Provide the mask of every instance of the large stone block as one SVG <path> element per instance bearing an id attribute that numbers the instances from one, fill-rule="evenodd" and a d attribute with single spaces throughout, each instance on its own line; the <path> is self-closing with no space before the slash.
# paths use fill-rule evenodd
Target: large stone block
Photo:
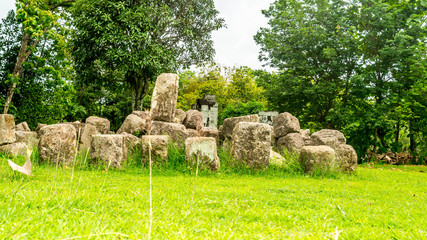
<path id="1" fill-rule="evenodd" d="M 271 129 L 269 125 L 261 123 L 239 122 L 234 129 L 231 144 L 231 156 L 236 160 L 244 164 L 249 167 L 256 168 L 263 168 L 268 167 L 270 158 L 271 144 Z"/>
<path id="2" fill-rule="evenodd" d="M 345 144 L 344 144 L 342 145 L 341 145 L 335 149 L 336 155 L 337 160 L 340 165 L 343 172 L 355 172 L 357 168 L 357 154 L 353 147 L 349 145 Z"/>
<path id="3" fill-rule="evenodd" d="M 66 165 L 71 164 L 75 159 L 76 154 L 77 150 L 77 140 L 76 131 L 75 127 L 69 124 L 55 124 L 42 127 L 39 132 L 40 138 L 38 148 L 39 146 L 39 152 L 40 160 L 43 161 L 57 163 L 62 163 Z"/>
<path id="4" fill-rule="evenodd" d="M 27 148 L 28 148 L 26 144 L 22 142 L 16 142 L 14 143 L 8 144 L 1 146 L 0 147 L 0 152 L 3 153 L 10 155 L 14 157 L 19 156 L 26 156 L 26 152 Z"/>
<path id="5" fill-rule="evenodd" d="M 15 127 L 15 131 L 31 131 L 31 130 L 28 125 L 27 122 L 23 122 L 21 123 L 16 125 Z"/>
<path id="6" fill-rule="evenodd" d="M 274 137 L 278 139 L 285 136 L 290 133 L 299 133 L 300 129 L 300 126 L 299 121 L 296 117 L 291 114 L 287 112 L 284 112 L 274 117 L 273 124 Z"/>
<path id="7" fill-rule="evenodd" d="M 324 145 L 320 146 L 306 146 L 301 149 L 300 156 L 300 162 L 306 173 L 312 173 L 313 171 L 326 172 L 333 172 L 339 170 L 339 165 L 335 155 L 335 151 L 331 147 Z"/>
<path id="8" fill-rule="evenodd" d="M 153 121 L 159 121 L 172 122 L 174 121 L 177 102 L 179 82 L 179 78 L 177 74 L 167 73 L 163 73 L 157 78 L 156 82 L 152 97 L 151 104 L 150 116 Z"/>
<path id="9" fill-rule="evenodd" d="M 299 133 L 290 133 L 283 137 L 279 138 L 279 139 L 277 142 L 277 147 L 280 151 L 284 151 L 282 150 L 286 149 L 291 152 L 294 152 L 299 153 L 302 147 L 304 147 L 304 140 L 301 134 Z"/>
<path id="10" fill-rule="evenodd" d="M 0 114 L 0 145 L 16 142 L 15 133 L 15 121 L 13 115 L 7 114 Z"/>
<path id="11" fill-rule="evenodd" d="M 163 122 L 157 121 L 153 121 L 151 125 L 151 130 L 150 135 L 166 135 L 170 136 L 173 141 L 179 143 L 183 143 L 188 136 L 188 134 L 184 125 L 175 123 Z"/>
<path id="12" fill-rule="evenodd" d="M 142 142 L 142 154 L 144 163 L 149 161 L 149 142 L 151 143 L 151 147 L 152 161 L 157 162 L 162 161 L 160 162 L 164 162 L 168 160 L 168 154 L 169 136 L 163 135 L 145 135 L 147 136 L 142 136 L 141 140 Z"/>
<path id="13" fill-rule="evenodd" d="M 174 123 L 183 124 L 184 121 L 187 115 L 186 116 L 186 112 L 181 109 L 176 109 L 174 121 L 173 121 Z"/>
<path id="14" fill-rule="evenodd" d="M 130 153 L 131 153 L 139 149 L 140 149 L 141 143 L 141 139 L 131 134 L 124 132 L 120 134 L 124 136 L 124 140 L 127 148 L 127 152 Z"/>
<path id="15" fill-rule="evenodd" d="M 137 133 L 141 134 L 146 131 L 146 120 L 136 115 L 132 114 L 131 114 L 129 115 L 128 115 L 121 126 L 117 132 L 117 134 L 120 134 L 124 132 L 131 134 L 135 134 Z"/>
<path id="16" fill-rule="evenodd" d="M 199 131 L 198 131 L 194 129 L 186 129 L 187 137 L 187 138 L 190 137 L 200 137 L 200 135 Z"/>
<path id="17" fill-rule="evenodd" d="M 219 130 L 214 127 L 203 127 L 200 132 L 201 137 L 212 137 L 216 139 L 217 145 L 218 147 L 219 145 Z"/>
<path id="18" fill-rule="evenodd" d="M 111 167 L 121 167 L 123 162 L 125 162 L 127 158 L 127 148 L 125 143 L 125 139 L 123 135 L 104 135 L 98 134 L 96 135 L 92 135 L 91 142 L 90 153 L 91 163 L 102 163 L 106 164 Z"/>
<path id="19" fill-rule="evenodd" d="M 108 119 L 92 116 L 88 118 L 87 117 L 83 132 L 81 136 L 81 141 L 83 145 L 84 148 L 89 148 L 91 145 L 91 137 L 92 135 L 103 134 L 109 134 L 110 132 L 110 122 Z"/>
<path id="20" fill-rule="evenodd" d="M 231 118 L 225 119 L 221 128 L 221 135 L 227 138 L 231 138 L 233 135 L 233 131 L 236 125 L 241 122 L 252 122 L 257 123 L 259 122 L 259 118 L 258 115 L 254 114 L 255 115 L 250 115 L 238 117 Z"/>
<path id="21" fill-rule="evenodd" d="M 183 123 L 184 124 L 186 128 L 193 129 L 201 129 L 203 126 L 203 117 L 202 113 L 196 110 L 190 110 L 186 112 L 186 117 Z"/>
<path id="22" fill-rule="evenodd" d="M 201 169 L 219 170 L 220 164 L 219 158 L 217 155 L 217 149 L 216 140 L 211 137 L 190 137 L 186 139 L 185 144 L 186 160 L 189 164 L 193 165 L 198 162 Z"/>
<path id="23" fill-rule="evenodd" d="M 36 132 L 22 131 L 15 131 L 16 141 L 16 142 L 20 142 L 24 143 L 31 149 L 37 147 L 39 142 L 37 133 Z"/>
<path id="24" fill-rule="evenodd" d="M 346 139 L 344 135 L 344 134 L 337 130 L 327 129 L 323 129 L 321 130 L 316 132 L 311 135 L 312 145 L 316 146 L 321 145 L 325 145 L 329 146 L 334 149 L 343 144 L 346 144 Z"/>

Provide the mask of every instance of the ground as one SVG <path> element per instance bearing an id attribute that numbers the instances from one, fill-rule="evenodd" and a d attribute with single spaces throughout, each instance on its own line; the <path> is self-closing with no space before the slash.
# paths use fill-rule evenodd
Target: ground
<path id="1" fill-rule="evenodd" d="M 360 167 L 355 175 L 334 175 L 323 177 L 316 177 L 292 173 L 277 169 L 260 172 L 223 171 L 218 173 L 202 172 L 196 178 L 195 172 L 157 168 L 153 170 L 152 185 L 153 205 L 152 239 L 338 239 L 413 239 L 427 239 L 427 166 L 373 166 L 365 165 Z M 0 239 L 148 239 L 150 211 L 149 192 L 149 168 L 131 167 L 124 170 L 108 170 L 85 168 L 68 168 L 60 166 L 36 165 L 33 170 L 34 178 L 11 172 L 4 156 L 0 159 Z M 25 159 L 16 159 L 20 164 Z"/>

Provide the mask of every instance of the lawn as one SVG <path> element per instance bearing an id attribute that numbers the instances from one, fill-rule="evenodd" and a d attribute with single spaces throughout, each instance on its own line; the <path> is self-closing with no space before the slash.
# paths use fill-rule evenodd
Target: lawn
<path id="1" fill-rule="evenodd" d="M 427 239 L 427 166 L 360 166 L 355 175 L 333 175 L 325 177 L 316 177 L 290 172 L 280 168 L 271 168 L 267 171 L 254 172 L 225 169 L 218 173 L 200 172 L 196 181 L 195 171 L 154 167 L 152 180 L 153 208 L 152 239 L 337 239 L 390 239 Z M 123 170 L 104 170 L 100 168 L 66 168 L 59 166 L 35 164 L 33 171 L 34 177 L 29 177 L 12 172 L 8 166 L 5 157 L 0 157 L 0 239 L 148 239 L 150 213 L 149 194 L 149 169 L 133 165 Z M 23 163 L 25 159 L 15 159 L 19 163 Z"/>

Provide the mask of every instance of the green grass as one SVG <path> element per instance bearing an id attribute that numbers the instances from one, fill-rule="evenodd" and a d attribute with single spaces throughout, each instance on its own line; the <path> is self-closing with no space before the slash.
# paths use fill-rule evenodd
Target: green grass
<path id="1" fill-rule="evenodd" d="M 194 193 L 195 171 L 183 165 L 179 149 L 171 154 L 176 161 L 167 166 L 156 166 L 153 170 L 153 239 L 334 239 L 334 234 L 339 232 L 339 239 L 427 239 L 427 166 L 361 166 L 355 175 L 307 176 L 286 166 L 258 172 L 244 169 L 231 169 L 224 165 L 219 173 L 199 172 L 196 189 Z M 32 178 L 11 171 L 4 156 L 0 158 L 0 239 L 62 239 L 76 237 L 83 239 L 144 239 L 148 238 L 149 218 L 149 171 L 134 159 L 125 170 L 105 170 L 103 166 L 88 168 L 82 160 L 75 169 L 35 164 Z M 26 160 L 19 158 L 17 162 L 21 164 Z"/>

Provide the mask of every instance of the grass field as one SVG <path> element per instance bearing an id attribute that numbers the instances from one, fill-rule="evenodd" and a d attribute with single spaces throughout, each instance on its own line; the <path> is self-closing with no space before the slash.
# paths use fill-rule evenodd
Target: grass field
<path id="1" fill-rule="evenodd" d="M 194 172 L 184 168 L 153 168 L 153 216 L 152 239 L 427 239 L 427 166 L 366 166 L 359 167 L 356 175 L 334 175 L 323 177 L 315 177 L 293 172 L 283 168 L 271 168 L 267 171 L 255 172 L 224 169 L 218 173 L 200 172 L 196 180 Z M 35 164 L 33 170 L 34 178 L 11 172 L 4 157 L 0 157 L 0 239 L 147 239 L 149 228 L 149 169 L 138 166 L 130 166 L 124 170 L 106 170 L 86 167 L 67 168 L 56 166 Z M 15 159 L 21 165 L 25 159 Z"/>

